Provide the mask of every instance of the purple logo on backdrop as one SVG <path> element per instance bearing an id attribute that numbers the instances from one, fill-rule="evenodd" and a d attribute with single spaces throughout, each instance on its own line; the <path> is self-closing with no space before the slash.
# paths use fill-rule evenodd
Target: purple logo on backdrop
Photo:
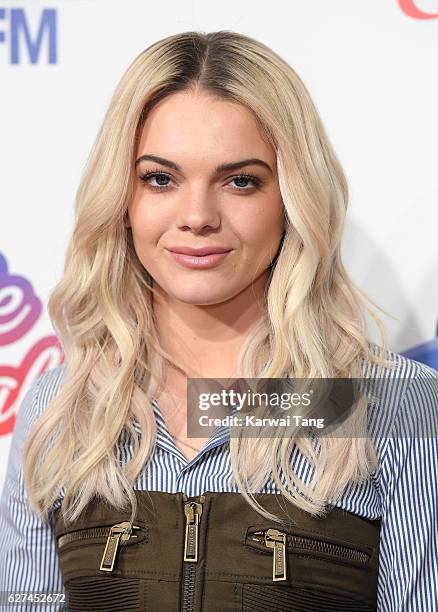
<path id="1" fill-rule="evenodd" d="M 9 64 L 18 65 L 24 62 L 24 57 L 28 58 L 31 64 L 40 64 L 46 59 L 47 64 L 57 64 L 57 9 L 43 9 L 36 19 L 30 19 L 23 8 L 0 8 L 0 43 L 6 46 L 9 50 Z"/>
<path id="2" fill-rule="evenodd" d="M 24 395 L 40 374 L 64 361 L 63 352 L 55 335 L 47 335 L 30 342 L 27 337 L 30 331 L 34 328 L 42 313 L 43 308 L 42 301 L 37 295 L 31 282 L 25 277 L 19 274 L 12 274 L 8 268 L 6 257 L 0 251 L 0 347 L 9 346 L 17 342 L 25 340 L 25 351 L 21 355 L 21 361 L 16 365 L 0 360 L 0 436 L 10 434 L 13 430 L 16 418 L 16 412 L 23 399 Z"/>

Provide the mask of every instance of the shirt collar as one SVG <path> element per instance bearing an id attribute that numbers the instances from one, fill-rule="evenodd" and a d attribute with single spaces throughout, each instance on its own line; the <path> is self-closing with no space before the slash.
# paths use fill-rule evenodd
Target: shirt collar
<path id="1" fill-rule="evenodd" d="M 156 421 L 157 429 L 156 441 L 158 446 L 175 454 L 180 458 L 187 462 L 187 458 L 182 453 L 176 445 L 174 439 L 170 433 L 156 400 L 152 399 L 151 404 Z M 230 438 L 229 427 L 225 425 L 219 425 L 214 431 L 198 455 L 193 460 L 197 460 L 201 455 L 215 447 L 228 442 Z M 141 428 L 136 418 L 133 423 L 133 427 L 138 433 L 142 433 Z"/>

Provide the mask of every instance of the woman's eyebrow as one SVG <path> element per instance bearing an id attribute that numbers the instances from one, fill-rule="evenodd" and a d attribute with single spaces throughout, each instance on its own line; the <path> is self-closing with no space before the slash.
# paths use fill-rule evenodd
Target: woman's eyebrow
<path id="1" fill-rule="evenodd" d="M 219 174 L 226 171 L 232 171 L 248 165 L 259 165 L 267 168 L 272 175 L 274 173 L 268 163 L 258 158 L 250 158 L 244 160 L 222 164 L 215 168 L 215 173 Z M 135 162 L 135 166 L 142 161 L 149 160 L 171 168 L 177 171 L 181 171 L 183 169 L 177 163 L 155 155 L 150 154 L 146 154 L 139 157 Z"/>

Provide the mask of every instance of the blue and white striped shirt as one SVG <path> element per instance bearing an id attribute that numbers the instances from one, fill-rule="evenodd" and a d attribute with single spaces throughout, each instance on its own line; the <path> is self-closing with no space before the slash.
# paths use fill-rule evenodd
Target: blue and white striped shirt
<path id="1" fill-rule="evenodd" d="M 336 506 L 364 517 L 381 520 L 378 586 L 378 612 L 429 612 L 438 610 L 438 440 L 436 436 L 424 437 L 379 436 L 376 432 L 400 429 L 406 421 L 412 426 L 426 418 L 434 431 L 438 431 L 438 371 L 396 353 L 390 353 L 400 366 L 397 377 L 416 377 L 425 381 L 422 385 L 395 386 L 393 394 L 388 396 L 384 411 L 368 409 L 368 423 L 379 461 L 379 467 L 366 482 L 349 487 Z M 53 511 L 49 525 L 40 521 L 29 508 L 22 475 L 22 447 L 30 427 L 58 391 L 65 363 L 40 375 L 25 395 L 16 420 L 2 495 L 0 501 L 0 591 L 65 592 L 55 547 Z M 229 455 L 229 430 L 224 427 L 217 429 L 195 458 L 189 462 L 175 444 L 157 404 L 153 400 L 152 404 L 157 423 L 156 445 L 151 460 L 137 479 L 135 489 L 174 493 L 183 492 L 189 496 L 199 495 L 206 491 L 219 492 L 238 492 L 232 483 L 232 473 Z M 308 482 L 309 466 L 305 458 L 296 449 L 293 458 L 294 468 L 303 481 Z M 271 481 L 259 492 L 279 494 L 275 482 Z M 127 458 L 131 450 L 127 437 L 125 445 L 122 438 L 120 452 Z M 39 610 L 46 612 L 57 610 L 55 606 L 40 606 Z M 365 375 L 374 376 L 372 364 Z M 18 610 L 30 610 L 35 608 L 24 606 Z M 53 509 L 62 504 L 59 498 Z M 4 612 L 14 609 L 5 606 Z"/>

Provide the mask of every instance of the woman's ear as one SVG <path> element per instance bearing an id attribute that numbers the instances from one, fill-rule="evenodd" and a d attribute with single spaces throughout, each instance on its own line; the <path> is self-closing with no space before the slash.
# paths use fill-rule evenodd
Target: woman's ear
<path id="1" fill-rule="evenodd" d="M 127 228 L 131 227 L 128 214 L 126 213 L 124 217 L 124 224 L 126 228 Z"/>

